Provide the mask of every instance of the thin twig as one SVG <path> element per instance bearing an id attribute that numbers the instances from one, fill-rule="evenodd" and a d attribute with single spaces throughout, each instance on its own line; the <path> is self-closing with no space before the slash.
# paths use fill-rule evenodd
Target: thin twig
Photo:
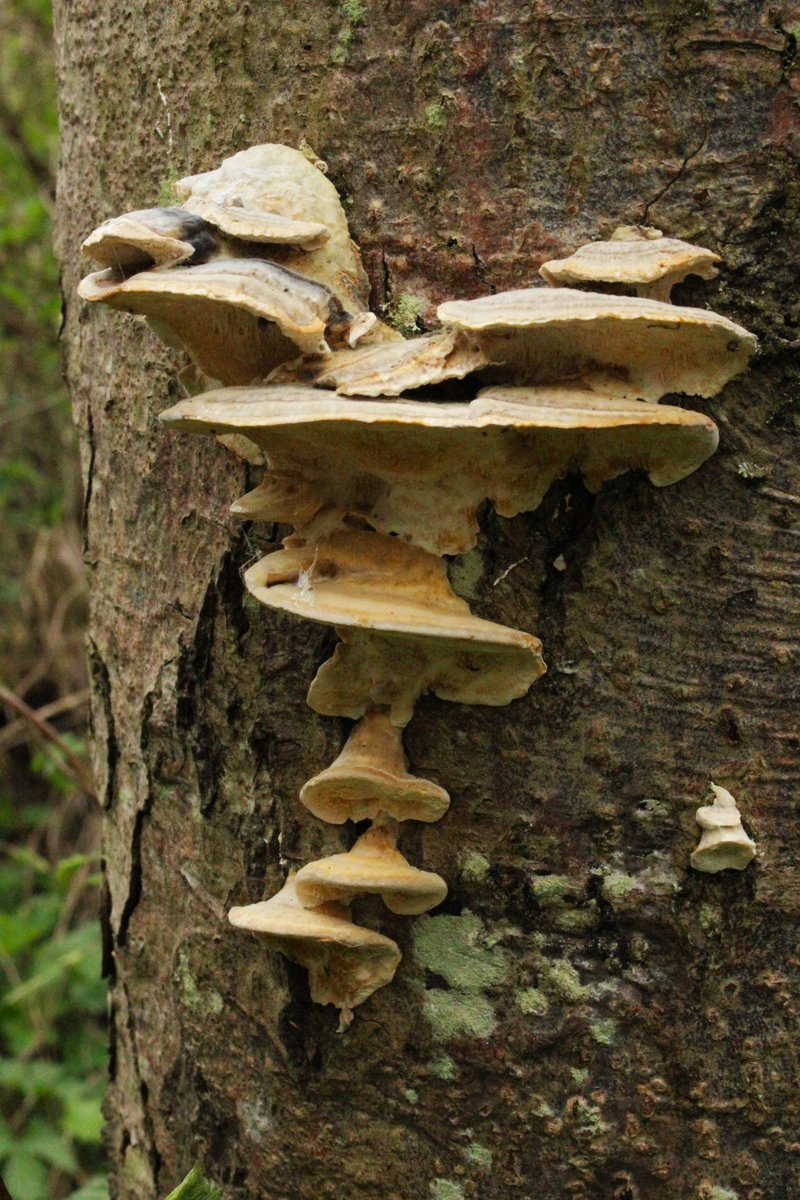
<path id="1" fill-rule="evenodd" d="M 57 746 L 64 758 L 65 766 L 76 782 L 89 798 L 97 800 L 90 773 L 85 763 L 72 751 L 56 729 L 35 710 L 8 688 L 0 683 L 0 702 L 4 703 L 33 725 L 44 738 Z"/>
<path id="2" fill-rule="evenodd" d="M 90 694 L 89 689 L 85 688 L 65 696 L 59 698 L 36 710 L 41 718 L 46 719 L 69 712 L 86 704 Z M 27 740 L 26 731 L 30 729 L 29 722 L 21 717 L 17 720 L 12 722 L 0 731 L 0 752 L 9 750 Z"/>

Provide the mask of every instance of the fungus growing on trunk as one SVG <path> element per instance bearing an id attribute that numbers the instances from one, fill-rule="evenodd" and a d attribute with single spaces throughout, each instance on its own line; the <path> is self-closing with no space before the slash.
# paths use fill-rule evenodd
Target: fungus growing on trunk
<path id="1" fill-rule="evenodd" d="M 369 286 L 335 187 L 303 153 L 278 145 L 264 145 L 236 154 L 215 171 L 181 180 L 174 186 L 185 202 L 182 208 L 141 210 L 107 221 L 85 239 L 84 252 L 109 269 L 85 277 L 78 292 L 85 299 L 146 316 L 154 330 L 166 342 L 187 352 L 205 376 L 222 383 L 247 383 L 265 377 L 281 363 L 298 355 L 328 355 L 331 346 L 347 345 L 368 333 L 370 322 L 365 322 Z"/>
<path id="2" fill-rule="evenodd" d="M 180 403 L 161 414 L 161 420 L 182 430 L 219 435 L 243 435 L 262 449 L 270 467 L 261 484 L 231 506 L 235 514 L 265 521 L 288 521 L 309 540 L 356 514 L 377 529 L 439 554 L 464 554 L 476 543 L 478 508 L 488 498 L 505 518 L 536 509 L 552 483 L 570 471 L 580 472 L 591 491 L 629 469 L 645 469 L 656 487 L 671 484 L 691 473 L 717 449 L 717 428 L 707 416 L 681 408 L 627 401 L 576 388 L 485 388 L 469 404 L 341 398 L 315 389 L 276 385 L 214 391 Z"/>
<path id="3" fill-rule="evenodd" d="M 311 996 L 318 1004 L 334 1004 L 340 1011 L 340 1031 L 352 1021 L 352 1010 L 393 978 L 401 957 L 398 946 L 391 939 L 355 924 L 350 919 L 347 905 L 336 902 L 325 903 L 309 909 L 299 902 L 296 893 L 296 876 L 291 872 L 281 891 L 268 900 L 231 909 L 228 915 L 232 925 L 255 934 L 266 944 L 307 969 Z"/>
<path id="4" fill-rule="evenodd" d="M 712 782 L 710 786 L 714 796 L 713 803 L 697 809 L 696 820 L 703 830 L 700 840 L 690 858 L 691 865 L 697 870 L 708 873 L 714 873 L 727 869 L 743 870 L 756 855 L 756 845 L 743 828 L 739 811 L 732 793 Z"/>
<path id="5" fill-rule="evenodd" d="M 541 276 L 552 286 L 579 287 L 584 284 L 603 283 L 612 287 L 630 287 L 642 298 L 668 302 L 672 287 L 691 274 L 710 280 L 718 274 L 714 265 L 720 261 L 720 255 L 677 239 L 663 237 L 659 230 L 635 226 L 618 228 L 608 241 L 588 242 L 566 258 L 547 261 L 540 269 Z"/>
<path id="6" fill-rule="evenodd" d="M 326 332 L 329 326 L 340 326 L 346 321 L 329 290 L 276 264 L 257 258 L 220 258 L 200 265 L 138 272 L 126 278 L 122 273 L 111 270 L 90 274 L 79 285 L 79 295 L 88 301 L 101 301 L 123 311 L 145 315 L 156 330 L 188 351 L 204 374 L 225 383 L 247 383 L 298 348 L 312 354 L 327 352 Z"/>
<path id="7" fill-rule="evenodd" d="M 403 392 L 452 379 L 459 379 L 486 366 L 489 360 L 478 346 L 453 331 L 442 331 L 409 340 L 386 339 L 378 344 L 340 350 L 322 359 L 299 360 L 277 368 L 268 381 L 272 383 L 310 383 L 323 388 L 333 388 L 342 395 L 368 397 L 398 396 Z"/>
<path id="8" fill-rule="evenodd" d="M 262 604 L 337 628 L 343 645 L 320 670 L 308 693 L 309 704 L 322 714 L 360 718 L 372 707 L 388 706 L 393 722 L 402 727 L 410 720 L 416 702 L 427 690 L 450 701 L 504 705 L 523 695 L 545 670 L 539 641 L 532 635 L 473 616 L 468 605 L 451 591 L 443 562 L 428 552 L 378 533 L 345 529 L 312 544 L 289 539 L 283 549 L 266 556 L 244 573 L 245 586 Z"/>
<path id="9" fill-rule="evenodd" d="M 384 812 L 395 819 L 428 822 L 438 821 L 448 809 L 450 800 L 446 791 L 434 783 L 408 773 L 399 727 L 393 723 L 385 711 L 375 710 L 367 713 L 354 728 L 340 754 L 333 764 L 307 782 L 300 791 L 300 800 L 313 815 L 331 824 L 374 819 Z"/>
<path id="10" fill-rule="evenodd" d="M 104 222 L 86 238 L 81 248 L 83 253 L 93 261 L 123 274 L 144 270 L 154 266 L 171 267 L 192 258 L 199 252 L 204 255 L 217 249 L 213 231 L 207 222 L 178 208 L 157 208 L 131 212 Z"/>
<path id="11" fill-rule="evenodd" d="M 369 893 L 378 894 L 391 912 L 404 915 L 419 915 L 440 904 L 447 895 L 447 885 L 439 875 L 412 867 L 397 848 L 398 822 L 384 816 L 375 822 L 356 842 L 350 851 L 310 863 L 299 870 L 295 879 L 296 894 L 299 901 L 309 908 L 335 901 L 350 901 L 357 895 Z"/>
<path id="12" fill-rule="evenodd" d="M 230 911 L 231 921 L 308 967 L 312 999 L 339 1006 L 345 1026 L 353 1009 L 393 976 L 401 955 L 393 940 L 352 923 L 342 901 L 363 892 L 381 894 L 394 912 L 412 914 L 434 907 L 447 893 L 443 879 L 410 865 L 396 847 L 397 821 L 438 821 L 449 807 L 443 787 L 409 773 L 400 734 L 424 692 L 457 703 L 503 705 L 523 696 L 545 670 L 537 637 L 475 615 L 451 588 L 441 556 L 465 553 L 476 541 L 479 508 L 487 498 L 506 517 L 537 508 L 552 482 L 577 471 L 593 491 L 626 470 L 644 469 L 657 487 L 673 483 L 695 470 L 716 449 L 717 429 L 704 414 L 652 403 L 672 391 L 712 396 L 745 367 L 757 343 L 746 330 L 717 314 L 651 299 L 543 286 L 441 305 L 442 330 L 406 341 L 366 310 L 367 284 L 336 191 L 317 166 L 287 147 L 261 146 L 233 156 L 218 169 L 179 182 L 184 209 L 138 212 L 104 226 L 87 240 L 87 252 L 111 268 L 83 280 L 81 295 L 150 316 L 213 378 L 234 385 L 183 401 L 161 415 L 175 429 L 214 435 L 267 470 L 262 482 L 231 506 L 236 515 L 294 526 L 283 545 L 244 572 L 245 587 L 262 605 L 336 628 L 340 643 L 309 686 L 308 702 L 319 714 L 358 720 L 338 758 L 304 785 L 299 796 L 308 811 L 332 825 L 369 818 L 374 824 L 349 851 L 306 865 L 273 899 Z M 591 246 L 542 269 L 548 280 L 667 290 L 682 273 L 712 274 L 716 256 L 668 239 L 637 238 Z M 701 809 L 706 832 L 692 860 L 702 870 L 742 864 L 751 844 L 725 805 Z M 464 378 L 462 400 L 430 399 L 437 384 Z M 424 401 L 405 393 L 428 387 Z"/>
<path id="13" fill-rule="evenodd" d="M 706 397 L 714 395 L 731 379 L 745 369 L 758 344 L 752 334 L 726 318 L 707 310 L 681 307 L 635 297 L 596 294 L 572 289 L 542 287 L 503 292 L 473 300 L 449 301 L 439 306 L 438 316 L 444 326 L 472 335 L 491 362 L 501 365 L 514 383 L 557 383 L 573 379 L 616 397 L 654 401 L 673 391 Z"/>

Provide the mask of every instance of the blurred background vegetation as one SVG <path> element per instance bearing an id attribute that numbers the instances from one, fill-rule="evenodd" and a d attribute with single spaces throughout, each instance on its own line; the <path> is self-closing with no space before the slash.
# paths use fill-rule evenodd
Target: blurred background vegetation
<path id="1" fill-rule="evenodd" d="M 75 438 L 61 377 L 58 348 L 59 286 L 50 233 L 58 155 L 50 0 L 1 0 L 0 21 L 0 1172 L 14 1200 L 99 1200 L 107 1196 L 101 1141 L 101 1103 L 106 1071 L 105 990 L 101 980 L 97 907 L 99 872 L 99 817 L 84 767 L 87 697 L 83 649 L 86 601 L 81 553 L 80 486 Z"/>

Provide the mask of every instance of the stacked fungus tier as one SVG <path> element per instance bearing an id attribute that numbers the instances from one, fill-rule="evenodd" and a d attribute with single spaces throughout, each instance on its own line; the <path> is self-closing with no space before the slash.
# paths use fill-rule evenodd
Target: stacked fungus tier
<path id="1" fill-rule="evenodd" d="M 173 429 L 219 437 L 226 446 L 266 465 L 263 481 L 231 506 L 238 517 L 292 526 L 282 546 L 245 572 L 246 588 L 265 606 L 335 628 L 340 644 L 311 682 L 307 702 L 321 715 L 350 718 L 356 723 L 336 761 L 305 784 L 298 799 L 313 816 L 328 823 L 371 822 L 349 851 L 303 866 L 272 899 L 231 910 L 230 921 L 308 968 L 312 999 L 338 1006 L 344 1028 L 354 1008 L 393 977 L 402 956 L 394 940 L 352 921 L 350 903 L 361 893 L 377 894 L 392 913 L 414 916 L 440 904 L 448 888 L 439 876 L 411 865 L 398 848 L 405 821 L 436 822 L 449 810 L 445 788 L 410 772 L 401 737 L 422 693 L 465 704 L 505 705 L 523 696 L 545 670 L 540 643 L 531 631 L 509 628 L 475 615 L 450 587 L 443 556 L 464 555 L 476 542 L 479 508 L 487 499 L 506 517 L 536 509 L 553 481 L 577 471 L 591 490 L 629 469 L 644 469 L 657 487 L 672 484 L 694 471 L 717 448 L 717 427 L 702 413 L 656 403 L 669 392 L 711 397 L 746 366 L 757 344 L 749 332 L 713 312 L 669 304 L 670 287 L 690 272 L 711 278 L 716 255 L 648 230 L 626 229 L 541 268 L 546 285 L 441 305 L 436 332 L 405 341 L 367 310 L 367 282 L 337 194 L 319 162 L 287 147 L 266 145 L 238 153 L 215 170 L 179 182 L 182 208 L 136 211 L 107 222 L 89 237 L 83 249 L 104 268 L 83 281 L 80 294 L 144 316 L 165 340 L 186 350 L 208 389 L 161 414 Z M 436 398 L 438 386 L 462 379 L 463 401 Z"/>

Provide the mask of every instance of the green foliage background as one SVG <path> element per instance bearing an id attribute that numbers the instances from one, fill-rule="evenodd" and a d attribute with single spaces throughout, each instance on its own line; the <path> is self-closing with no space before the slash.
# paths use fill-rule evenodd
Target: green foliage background
<path id="1" fill-rule="evenodd" d="M 5 0 L 0 10 L 0 682 L 52 722 L 66 747 L 83 754 L 86 696 L 82 642 L 85 617 L 85 591 L 81 559 L 77 455 L 67 399 L 61 382 L 58 347 L 59 286 L 50 233 L 58 150 L 50 7 L 46 0 Z M 103 1200 L 108 1194 L 103 1168 L 101 1103 L 106 1071 L 105 989 L 101 980 L 98 920 L 98 822 L 93 801 L 78 788 L 57 743 L 40 741 L 33 727 L 8 706 L 0 709 L 0 1171 L 13 1200 Z"/>

